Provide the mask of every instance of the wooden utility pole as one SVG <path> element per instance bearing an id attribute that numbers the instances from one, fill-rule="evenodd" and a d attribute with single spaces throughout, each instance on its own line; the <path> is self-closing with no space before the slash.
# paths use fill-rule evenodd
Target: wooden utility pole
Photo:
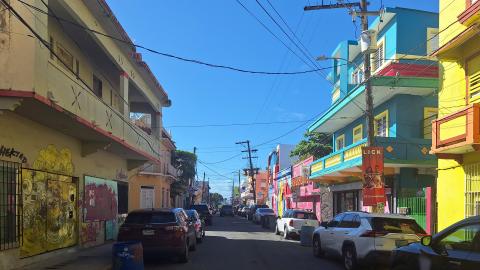
<path id="1" fill-rule="evenodd" d="M 248 149 L 241 152 L 246 152 L 248 156 L 243 158 L 249 160 L 249 169 L 247 169 L 248 173 L 252 180 L 253 196 L 253 200 L 255 204 L 257 203 L 256 198 L 256 185 L 255 174 L 258 173 L 259 168 L 253 168 L 252 158 L 259 158 L 257 157 L 252 156 L 252 152 L 255 152 L 259 150 L 255 149 L 251 149 L 249 140 L 241 142 L 239 142 L 235 143 L 238 144 L 242 144 L 242 145 L 246 144 Z"/>
<path id="2" fill-rule="evenodd" d="M 366 108 L 365 112 L 367 120 L 367 146 L 374 146 L 374 127 L 373 104 L 373 99 L 370 79 L 371 75 L 371 61 L 370 52 L 366 51 L 364 54 L 364 58 L 365 94 Z M 361 0 L 360 2 L 350 3 L 343 3 L 343 2 L 335 4 L 328 4 L 324 5 L 322 0 L 322 5 L 308 6 L 304 8 L 305 11 L 318 10 L 324 9 L 345 8 L 360 8 L 360 11 L 356 11 L 352 13 L 352 16 L 358 16 L 361 18 L 362 34 L 367 33 L 368 29 L 368 16 L 372 16 L 379 15 L 379 12 L 369 12 L 367 7 L 369 3 L 365 0 Z"/>

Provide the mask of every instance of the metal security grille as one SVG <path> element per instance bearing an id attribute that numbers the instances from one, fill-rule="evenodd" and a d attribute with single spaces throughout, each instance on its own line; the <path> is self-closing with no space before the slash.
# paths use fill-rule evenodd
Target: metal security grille
<path id="1" fill-rule="evenodd" d="M 19 163 L 4 161 L 0 160 L 0 250 L 4 250 L 19 247 L 22 239 L 22 216 L 23 210 L 22 206 L 21 193 L 22 189 L 21 164 Z"/>
<path id="2" fill-rule="evenodd" d="M 475 164 L 465 165 L 465 177 L 466 175 L 465 184 L 465 218 L 473 216 L 480 215 L 480 163 Z"/>

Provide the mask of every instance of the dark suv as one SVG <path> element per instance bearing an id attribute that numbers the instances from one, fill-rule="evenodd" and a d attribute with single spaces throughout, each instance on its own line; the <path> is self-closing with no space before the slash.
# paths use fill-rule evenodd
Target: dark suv
<path id="1" fill-rule="evenodd" d="M 220 216 L 234 216 L 233 209 L 231 205 L 223 205 L 220 211 Z"/>
<path id="2" fill-rule="evenodd" d="M 174 255 L 178 256 L 181 262 L 187 262 L 189 258 L 189 251 L 196 250 L 196 238 L 194 225 L 188 219 L 188 217 L 184 210 L 180 208 L 174 209 L 149 209 L 135 210 L 129 213 L 125 221 L 119 229 L 118 241 L 141 241 L 143 248 L 145 254 L 166 255 Z"/>
<path id="3" fill-rule="evenodd" d="M 200 218 L 204 220 L 206 225 L 212 225 L 212 215 L 209 209 L 208 205 L 204 204 L 200 204 L 196 205 L 192 205 L 191 204 L 190 209 L 196 210 L 200 216 Z"/>
<path id="4" fill-rule="evenodd" d="M 431 269 L 439 270 L 448 269 L 456 269 L 475 270 L 480 269 L 480 216 L 476 216 L 466 219 L 454 224 L 440 232 L 434 236 L 425 236 L 421 239 L 421 243 L 415 243 L 395 249 L 392 254 L 391 261 L 391 269 L 400 270 Z"/>

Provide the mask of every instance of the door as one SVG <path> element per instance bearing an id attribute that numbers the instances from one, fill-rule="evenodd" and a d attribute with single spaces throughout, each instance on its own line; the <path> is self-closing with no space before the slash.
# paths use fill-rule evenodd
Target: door
<path id="1" fill-rule="evenodd" d="M 147 208 L 155 208 L 155 203 L 154 205 L 155 199 L 154 197 L 155 191 L 154 187 L 146 186 L 141 186 L 140 197 L 140 208 L 144 209 Z"/>
<path id="2" fill-rule="evenodd" d="M 439 239 L 435 239 L 431 247 L 433 252 L 429 252 L 429 254 L 425 254 L 431 260 L 431 269 L 459 270 L 462 269 L 478 269 L 478 265 L 476 265 L 477 268 L 473 268 L 472 262 L 468 260 L 474 258 L 472 251 L 478 249 L 477 244 L 480 237 L 480 224 L 472 224 L 470 225 L 462 226 L 448 233 Z"/>
<path id="3" fill-rule="evenodd" d="M 331 234 L 333 238 L 332 240 L 333 248 L 336 252 L 340 252 L 341 254 L 341 249 L 344 241 L 348 239 L 349 238 L 349 234 L 352 230 L 353 225 L 355 216 L 354 214 L 345 214 L 343 218 L 336 228 L 333 229 L 333 234 Z"/>
<path id="4" fill-rule="evenodd" d="M 320 237 L 321 241 L 322 249 L 327 250 L 333 251 L 335 249 L 334 244 L 335 246 L 335 241 L 334 236 L 335 230 L 340 224 L 345 214 L 342 213 L 335 216 L 333 220 L 329 222 L 327 228 L 324 230 L 320 232 Z"/>

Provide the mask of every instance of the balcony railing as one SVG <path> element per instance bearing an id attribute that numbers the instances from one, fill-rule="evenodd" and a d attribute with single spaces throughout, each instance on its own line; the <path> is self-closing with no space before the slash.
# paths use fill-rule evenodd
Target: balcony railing
<path id="1" fill-rule="evenodd" d="M 121 113 L 110 106 L 85 87 L 85 86 L 66 70 L 53 61 L 49 61 L 48 68 L 48 87 L 37 89 L 38 93 L 50 99 L 63 109 L 76 116 L 78 120 L 105 134 L 125 143 L 139 152 L 145 153 L 154 158 L 159 158 L 159 151 L 155 150 L 160 148 L 160 141 L 132 123 Z"/>
<path id="2" fill-rule="evenodd" d="M 432 144 L 431 153 L 436 154 L 439 156 L 443 154 L 462 154 L 479 149 L 480 139 L 480 104 L 471 104 L 463 109 L 454 113 L 435 120 L 433 121 L 432 128 Z"/>
<path id="3" fill-rule="evenodd" d="M 312 175 L 321 171 L 335 166 L 335 165 L 361 157 L 361 148 L 366 145 L 366 139 L 363 139 L 342 149 L 317 160 L 311 166 L 311 173 Z"/>
<path id="4" fill-rule="evenodd" d="M 169 164 L 162 164 L 146 163 L 140 167 L 139 171 L 145 173 L 158 174 L 166 176 L 166 175 L 171 176 L 175 178 L 177 177 L 177 170 L 173 165 Z"/>

